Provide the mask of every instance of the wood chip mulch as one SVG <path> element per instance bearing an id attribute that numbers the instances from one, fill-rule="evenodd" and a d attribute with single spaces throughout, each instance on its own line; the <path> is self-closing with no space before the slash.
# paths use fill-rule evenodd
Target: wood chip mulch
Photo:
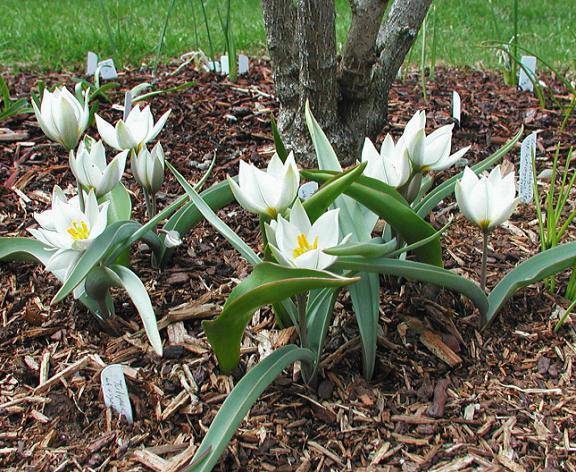
<path id="1" fill-rule="evenodd" d="M 567 302 L 538 284 L 516 294 L 489 331 L 477 331 L 477 313 L 469 301 L 446 291 L 431 293 L 428 287 L 383 278 L 379 347 L 375 377 L 370 383 L 362 379 L 359 337 L 347 294 L 340 297 L 328 336 L 319 382 L 313 386 L 303 385 L 297 368 L 288 369 L 267 389 L 243 422 L 216 470 L 266 471 L 359 470 L 443 471 L 470 470 L 576 470 L 576 391 L 573 368 L 576 352 L 574 323 L 570 320 L 557 336 L 552 331 L 559 309 Z M 269 351 L 295 339 L 293 329 L 277 330 L 268 308 L 256 314 L 244 338 L 241 363 L 232 376 L 222 376 L 200 326 L 200 320 L 217 315 L 230 290 L 249 273 L 249 267 L 216 232 L 203 222 L 187 235 L 167 271 L 150 269 L 148 248 L 142 244 L 134 246 L 133 267 L 145 283 L 156 307 L 166 354 L 158 359 L 147 344 L 138 317 L 124 292 L 117 293 L 116 304 L 124 335 L 116 338 L 103 333 L 83 308 L 69 299 L 54 306 L 49 305 L 59 283 L 35 264 L 0 264 L 0 468 L 4 470 L 181 470 L 191 459 L 217 411 L 241 375 Z M 277 110 L 269 67 L 261 62 L 236 84 L 185 68 L 174 75 L 176 64 L 160 71 L 162 88 L 195 79 L 197 85 L 183 92 L 156 97 L 151 104 L 155 115 L 171 107 L 174 112 L 160 137 L 172 162 L 191 180 L 197 180 L 216 151 L 217 163 L 210 185 L 237 171 L 239 158 L 263 165 L 273 149 L 268 114 Z M 453 150 L 471 144 L 471 163 L 488 156 L 524 125 L 527 131 L 539 130 L 539 170 L 549 167 L 555 145 L 560 141 L 564 159 L 569 145 L 575 144 L 576 120 L 571 118 L 564 133 L 557 132 L 563 115 L 558 109 L 540 109 L 534 96 L 506 87 L 498 73 L 474 70 L 439 69 L 435 83 L 428 83 L 429 104 L 423 102 L 417 73 L 396 84 L 391 95 L 389 131 L 397 138 L 402 126 L 419 107 L 428 109 L 428 130 L 450 122 L 452 89 L 460 91 L 464 112 L 461 129 L 455 129 Z M 44 137 L 31 115 L 3 122 L 0 132 L 0 235 L 22 237 L 33 223 L 33 212 L 46 209 L 54 183 L 70 189 L 73 181 L 64 152 Z M 498 230 L 490 245 L 489 284 L 491 288 L 511 268 L 539 250 L 535 207 L 524 204 L 505 227 Z M 455 220 L 444 237 L 445 266 L 471 279 L 479 280 L 480 234 L 459 214 L 452 200 L 445 200 L 430 218 L 437 228 L 453 216 Z M 103 366 L 113 363 L 124 364 L 135 420 L 128 426 L 103 405 L 99 376 Z M 258 222 L 235 204 L 219 213 L 247 242 L 258 240 Z M 7 77 L 14 95 L 27 96 L 41 78 L 49 85 L 72 82 L 73 74 L 21 75 Z M 149 73 L 132 70 L 119 75 L 122 88 L 152 79 Z M 161 207 L 181 193 L 175 180 L 168 176 L 160 200 Z M 544 78 L 562 104 L 570 98 L 552 76 Z M 114 122 L 122 113 L 101 102 L 99 112 Z M 142 196 L 129 175 L 125 180 L 138 202 Z M 558 277 L 561 295 L 569 274 Z M 507 156 L 517 167 L 518 148 Z M 123 91 L 111 97 L 121 104 Z M 136 216 L 142 216 L 142 204 L 136 204 Z"/>

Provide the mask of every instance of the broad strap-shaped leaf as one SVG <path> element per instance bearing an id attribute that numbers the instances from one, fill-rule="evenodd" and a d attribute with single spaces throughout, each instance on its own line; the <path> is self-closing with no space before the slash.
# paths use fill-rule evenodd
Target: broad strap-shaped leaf
<path id="1" fill-rule="evenodd" d="M 387 221 L 402 237 L 408 244 L 412 244 L 435 234 L 434 228 L 414 212 L 408 205 L 393 197 L 389 191 L 385 191 L 381 184 L 378 180 L 363 176 L 346 189 L 345 193 Z M 435 237 L 424 246 L 416 248 L 414 252 L 420 261 L 438 266 L 442 266 L 441 246 L 439 237 Z M 324 171 L 306 171 L 301 173 L 308 179 L 323 182 L 329 179 L 332 173 Z"/>
<path id="2" fill-rule="evenodd" d="M 336 246 L 322 250 L 327 254 L 337 256 L 356 256 L 372 258 L 387 256 L 397 249 L 397 242 L 395 238 L 391 239 L 390 241 L 386 241 L 382 238 L 374 238 L 368 242 L 350 242 L 343 245 Z"/>
<path id="3" fill-rule="evenodd" d="M 424 218 L 445 198 L 452 194 L 454 190 L 457 181 L 463 177 L 463 171 L 445 181 L 437 187 L 420 201 L 414 208 L 418 215 Z M 477 174 L 491 167 L 508 153 L 515 145 L 521 137 L 523 132 L 523 125 L 514 136 L 504 145 L 491 155 L 479 163 L 472 166 L 471 169 Z M 430 186 L 431 182 L 431 178 L 427 175 L 422 185 Z"/>
<path id="4" fill-rule="evenodd" d="M 0 237 L 0 260 L 5 261 L 37 261 L 45 265 L 53 254 L 53 251 L 49 251 L 47 246 L 35 239 L 19 237 Z"/>
<path id="5" fill-rule="evenodd" d="M 190 472 L 209 472 L 214 468 L 236 430 L 252 406 L 263 392 L 287 366 L 297 361 L 301 361 L 310 364 L 314 363 L 314 354 L 309 350 L 293 345 L 287 345 L 276 350 L 245 374 L 225 400 L 198 449 L 193 459 L 191 468 L 186 469 Z"/>
<path id="6" fill-rule="evenodd" d="M 255 265 L 261 261 L 258 255 L 223 221 L 222 221 L 210 207 L 186 180 L 168 161 L 166 164 L 190 198 L 196 207 L 203 216 L 250 264 Z"/>
<path id="7" fill-rule="evenodd" d="M 380 283 L 378 274 L 364 272 L 360 273 L 361 279 L 358 283 L 353 285 L 348 288 L 351 296 L 354 312 L 362 340 L 363 364 L 363 374 L 366 379 L 372 379 L 376 359 L 377 343 L 377 330 L 379 321 L 380 295 Z"/>
<path id="8" fill-rule="evenodd" d="M 358 281 L 358 278 L 348 278 L 339 276 L 326 271 L 321 271 L 306 269 L 291 268 L 268 262 L 264 262 L 255 266 L 253 272 L 236 287 L 229 296 L 220 315 L 214 320 L 204 321 L 202 325 L 213 348 L 223 371 L 228 372 L 236 366 L 239 360 L 241 340 L 245 329 L 255 311 L 261 307 L 277 303 L 294 296 L 314 289 L 346 286 Z"/>
<path id="9" fill-rule="evenodd" d="M 329 326 L 332 319 L 335 302 L 340 289 L 338 288 L 325 288 L 312 291 L 310 294 L 307 309 L 307 322 L 309 342 L 309 347 L 315 354 L 314 371 L 318 369 L 319 363 Z"/>
<path id="10" fill-rule="evenodd" d="M 199 222 L 203 220 L 203 215 L 192 201 L 188 201 L 188 203 L 178 210 L 166 223 L 163 228 L 166 230 L 175 230 L 182 234 L 186 233 Z M 222 181 L 212 186 L 200 193 L 201 197 L 212 210 L 216 211 L 235 201 L 235 199 L 227 181 Z M 186 199 L 189 200 L 186 194 Z"/>
<path id="11" fill-rule="evenodd" d="M 302 203 L 312 223 L 316 221 L 321 215 L 325 213 L 328 208 L 349 186 L 361 176 L 367 164 L 363 163 L 348 170 L 348 171 L 337 174 L 331 179 L 325 182 L 310 198 Z"/>
<path id="12" fill-rule="evenodd" d="M 130 195 L 122 183 L 118 183 L 110 192 L 103 196 L 99 203 L 106 201 L 110 202 L 108 209 L 108 225 L 120 221 L 127 221 L 131 219 L 132 205 Z"/>
<path id="13" fill-rule="evenodd" d="M 52 303 L 59 302 L 69 294 L 77 286 L 82 282 L 93 267 L 101 261 L 120 250 L 126 247 L 132 235 L 141 227 L 140 223 L 132 221 L 115 222 L 106 228 L 104 232 L 94 240 L 87 250 L 81 256 L 60 289 L 52 300 Z"/>
<path id="14" fill-rule="evenodd" d="M 572 267 L 576 259 L 576 242 L 573 242 L 560 245 L 556 247 L 542 252 L 526 260 L 510 271 L 506 275 L 494 288 L 488 296 L 488 301 L 489 305 L 486 315 L 482 320 L 483 328 L 491 324 L 504 303 L 518 290 L 538 281 L 542 280 L 561 271 Z"/>
<path id="15" fill-rule="evenodd" d="M 145 331 L 151 345 L 158 356 L 162 356 L 162 344 L 157 324 L 156 316 L 149 296 L 144 285 L 137 275 L 124 266 L 117 265 L 113 265 L 108 268 L 116 275 L 118 284 L 125 289 L 136 308 L 142 320 Z"/>
<path id="16" fill-rule="evenodd" d="M 488 310 L 488 299 L 480 287 L 473 282 L 450 271 L 439 267 L 408 260 L 401 260 L 385 258 L 381 258 L 370 260 L 363 258 L 341 258 L 332 266 L 334 269 L 351 270 L 355 272 L 373 272 L 400 277 L 404 277 L 408 279 L 429 283 L 455 291 L 468 297 L 475 305 L 479 309 L 481 316 L 485 316 Z"/>

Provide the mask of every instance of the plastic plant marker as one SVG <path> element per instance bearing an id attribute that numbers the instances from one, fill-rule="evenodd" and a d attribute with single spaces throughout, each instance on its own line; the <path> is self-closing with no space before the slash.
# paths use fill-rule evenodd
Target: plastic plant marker
<path id="1" fill-rule="evenodd" d="M 111 408 L 121 416 L 125 418 L 129 424 L 133 424 L 133 417 L 132 408 L 129 397 L 125 378 L 122 366 L 118 364 L 112 364 L 103 369 L 100 376 L 103 394 L 104 402 L 107 408 Z"/>
<path id="2" fill-rule="evenodd" d="M 525 67 L 520 67 L 519 70 L 518 85 L 520 90 L 534 92 L 534 85 L 533 80 L 535 80 L 536 74 L 536 64 L 537 60 L 535 56 L 521 56 L 521 64 Z"/>
<path id="3" fill-rule="evenodd" d="M 535 157 L 536 147 L 536 140 L 537 136 L 535 131 L 524 139 L 521 144 L 519 180 L 519 195 L 522 202 L 527 204 L 533 201 L 533 169 L 532 162 Z"/>

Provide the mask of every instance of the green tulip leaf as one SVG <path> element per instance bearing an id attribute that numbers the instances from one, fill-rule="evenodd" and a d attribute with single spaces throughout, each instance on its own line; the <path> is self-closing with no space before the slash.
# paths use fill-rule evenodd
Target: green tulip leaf
<path id="1" fill-rule="evenodd" d="M 52 304 L 59 302 L 75 289 L 86 277 L 92 268 L 102 260 L 109 257 L 113 254 L 112 260 L 114 260 L 118 252 L 124 249 L 129 242 L 131 237 L 141 226 L 139 223 L 131 221 L 121 221 L 112 224 L 105 229 L 103 233 L 96 238 L 78 260 L 74 267 L 53 299 Z"/>
<path id="2" fill-rule="evenodd" d="M 466 296 L 473 302 L 480 312 L 481 316 L 485 316 L 488 311 L 488 299 L 480 287 L 473 282 L 450 271 L 439 267 L 408 260 L 401 260 L 385 258 L 380 258 L 372 260 L 368 260 L 364 258 L 340 258 L 332 267 L 333 269 L 350 270 L 356 272 L 371 272 L 378 273 L 400 277 L 432 284 L 453 290 Z"/>
<path id="3" fill-rule="evenodd" d="M 383 184 L 378 180 L 363 176 L 349 186 L 344 193 L 357 201 L 387 221 L 402 237 L 409 244 L 413 244 L 429 237 L 434 237 L 426 244 L 416 248 L 414 252 L 418 259 L 422 262 L 442 267 L 442 257 L 440 239 L 433 227 L 414 212 L 408 205 L 403 203 L 392 194 L 388 189 L 384 190 Z M 326 171 L 303 171 L 302 173 L 306 178 L 320 182 L 324 182 L 330 179 L 335 173 Z"/>
<path id="4" fill-rule="evenodd" d="M 370 258 L 382 257 L 387 256 L 397 249 L 397 242 L 395 238 L 389 241 L 386 241 L 382 238 L 375 238 L 368 242 L 351 242 L 322 250 L 327 254 L 337 256 L 358 256 Z"/>
<path id="5" fill-rule="evenodd" d="M 576 242 L 573 242 L 560 245 L 542 252 L 526 260 L 510 271 L 506 275 L 494 288 L 488 296 L 488 310 L 485 316 L 482 320 L 483 327 L 490 325 L 505 302 L 518 290 L 573 266 L 576 258 Z"/>
<path id="6" fill-rule="evenodd" d="M 157 325 L 156 316 L 150 298 L 144 285 L 137 275 L 127 268 L 119 265 L 113 265 L 108 268 L 116 275 L 117 284 L 125 289 L 137 310 L 142 320 L 145 331 L 151 345 L 158 356 L 162 356 L 162 344 Z"/>
<path id="7" fill-rule="evenodd" d="M 130 195 L 122 183 L 120 183 L 114 187 L 114 189 L 102 197 L 99 201 L 100 204 L 106 201 L 110 202 L 108 209 L 108 225 L 120 221 L 127 221 L 131 219 L 132 205 Z"/>
<path id="8" fill-rule="evenodd" d="M 39 241 L 31 238 L 13 237 L 0 237 L 0 260 L 5 261 L 36 261 L 45 265 L 54 253 L 54 251 L 47 250 L 50 249 Z"/>
<path id="9" fill-rule="evenodd" d="M 268 262 L 264 262 L 255 266 L 253 272 L 236 287 L 229 296 L 220 315 L 215 320 L 205 321 L 202 324 L 209 341 L 213 348 L 223 371 L 227 372 L 236 367 L 239 360 L 241 339 L 248 323 L 256 310 L 262 306 L 274 304 L 296 295 L 318 288 L 335 288 L 345 286 L 356 282 L 359 278 L 346 278 L 324 271 L 305 269 L 291 268 Z"/>
<path id="10" fill-rule="evenodd" d="M 283 164 L 285 162 L 289 154 L 284 144 L 275 120 L 272 114 L 271 117 L 271 124 L 276 152 Z"/>
<path id="11" fill-rule="evenodd" d="M 265 389 L 274 381 L 287 366 L 297 361 L 301 361 L 311 365 L 314 361 L 314 355 L 310 350 L 291 345 L 287 345 L 276 350 L 247 372 L 224 401 L 199 447 L 188 470 L 190 472 L 209 472 L 214 468 L 242 420 L 243 420 L 252 406 Z"/>
<path id="12" fill-rule="evenodd" d="M 325 213 L 329 206 L 355 181 L 361 176 L 366 166 L 366 162 L 352 168 L 345 172 L 336 175 L 331 179 L 325 182 L 310 198 L 302 203 L 312 223 L 318 219 L 321 215 Z"/>

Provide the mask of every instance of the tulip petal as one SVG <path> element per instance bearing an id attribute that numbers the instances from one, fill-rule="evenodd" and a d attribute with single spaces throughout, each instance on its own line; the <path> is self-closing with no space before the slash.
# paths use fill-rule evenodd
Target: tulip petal
<path id="1" fill-rule="evenodd" d="M 115 129 L 113 126 L 96 114 L 95 119 L 99 135 L 105 143 L 114 148 L 118 150 L 122 150 L 118 142 Z"/>
<path id="2" fill-rule="evenodd" d="M 154 140 L 161 131 L 165 125 L 166 122 L 171 112 L 171 110 L 169 110 L 163 114 L 153 127 L 147 138 L 147 141 L 150 141 Z"/>

